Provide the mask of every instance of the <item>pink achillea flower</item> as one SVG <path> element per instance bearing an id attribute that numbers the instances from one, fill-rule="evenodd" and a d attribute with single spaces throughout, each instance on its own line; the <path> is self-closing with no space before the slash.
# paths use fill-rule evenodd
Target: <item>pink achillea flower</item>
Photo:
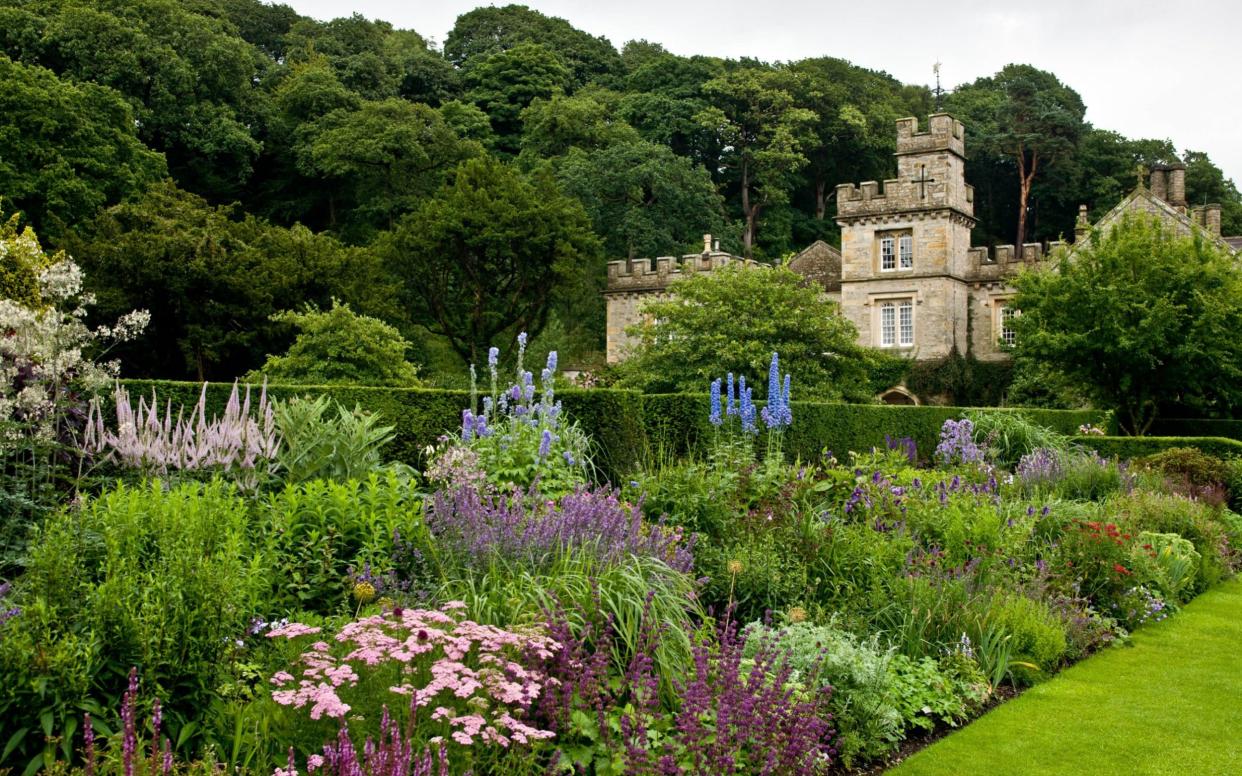
<path id="1" fill-rule="evenodd" d="M 300 678 L 285 670 L 271 676 L 274 702 L 299 709 L 309 707 L 310 719 L 343 718 L 353 707 L 343 698 L 366 677 L 389 679 L 389 691 L 409 698 L 411 717 L 424 707 L 435 708 L 430 717 L 444 744 L 469 746 L 479 741 L 504 747 L 552 738 L 554 734 L 522 721 L 551 681 L 540 669 L 527 667 L 525 660 L 541 664 L 559 652 L 561 644 L 540 630 L 516 632 L 464 619 L 465 603 L 454 600 L 437 609 L 407 609 L 368 616 L 346 624 L 330 640 L 314 642 L 299 658 Z M 318 633 L 319 629 L 292 622 L 268 635 L 291 638 Z"/>

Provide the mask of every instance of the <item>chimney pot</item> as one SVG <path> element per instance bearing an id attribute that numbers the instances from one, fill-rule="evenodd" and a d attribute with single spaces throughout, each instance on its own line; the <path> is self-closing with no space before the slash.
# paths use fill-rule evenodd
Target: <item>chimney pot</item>
<path id="1" fill-rule="evenodd" d="M 711 253 L 713 244 L 712 241 L 712 234 L 703 234 L 703 253 Z"/>

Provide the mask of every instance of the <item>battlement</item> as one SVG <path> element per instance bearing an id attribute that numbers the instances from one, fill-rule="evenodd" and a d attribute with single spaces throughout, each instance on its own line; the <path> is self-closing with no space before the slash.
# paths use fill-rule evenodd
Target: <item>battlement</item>
<path id="1" fill-rule="evenodd" d="M 750 267 L 769 266 L 753 260 L 748 260 L 722 251 L 711 251 L 698 254 L 689 254 L 678 257 L 668 256 L 652 259 L 646 258 L 611 261 L 607 265 L 607 293 L 634 291 L 653 291 L 665 288 L 675 280 L 702 272 L 708 272 L 732 264 L 740 264 Z"/>
<path id="2" fill-rule="evenodd" d="M 882 182 L 866 181 L 858 185 L 847 183 L 836 186 L 836 197 L 838 217 L 851 217 L 886 214 L 921 209 L 940 209 L 946 207 L 946 190 L 944 181 L 930 181 L 924 184 L 925 189 L 915 180 L 887 179 Z M 961 208 L 969 215 L 973 215 L 973 187 L 963 183 L 966 208 Z"/>
<path id="3" fill-rule="evenodd" d="M 967 257 L 970 271 L 977 279 L 992 279 L 1015 274 L 1021 266 L 1040 262 L 1065 245 L 1064 241 L 1053 241 L 1046 245 L 1039 243 L 1024 243 L 1019 252 L 1014 245 L 998 245 L 990 249 L 984 246 L 969 248 Z"/>
<path id="4" fill-rule="evenodd" d="M 946 113 L 939 113 L 928 116 L 928 128 L 920 133 L 918 119 L 914 117 L 903 118 L 896 121 L 897 137 L 897 155 L 918 154 L 942 151 L 948 151 L 965 158 L 965 133 L 963 123 Z"/>

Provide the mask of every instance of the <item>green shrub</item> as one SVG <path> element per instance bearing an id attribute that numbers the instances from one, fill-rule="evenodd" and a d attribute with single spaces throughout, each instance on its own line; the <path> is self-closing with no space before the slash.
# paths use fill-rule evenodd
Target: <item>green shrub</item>
<path id="1" fill-rule="evenodd" d="M 1095 450 L 1105 457 L 1117 457 L 1123 460 L 1131 460 L 1152 455 L 1171 448 L 1180 448 L 1191 447 L 1218 458 L 1224 459 L 1242 456 L 1242 442 L 1236 440 L 1218 437 L 1156 437 L 1152 436 L 1140 437 L 1118 436 L 1082 436 L 1074 439 L 1076 443 Z"/>
<path id="2" fill-rule="evenodd" d="M 364 480 L 337 482 L 317 480 L 290 485 L 269 495 L 255 506 L 264 536 L 272 587 L 265 611 L 279 617 L 305 610 L 325 614 L 352 612 L 351 590 L 358 575 L 366 573 L 378 596 L 393 592 L 384 589 L 384 573 L 394 570 L 394 536 L 425 553 L 430 544 L 422 518 L 422 502 L 408 481 L 394 472 L 372 473 Z"/>
<path id="3" fill-rule="evenodd" d="M 796 672 L 795 679 L 808 675 L 816 668 L 819 686 L 829 685 L 833 688 L 829 706 L 838 736 L 837 747 L 844 764 L 849 768 L 858 761 L 875 759 L 895 746 L 903 737 L 903 719 L 896 707 L 893 676 L 890 672 L 891 650 L 882 649 L 874 638 L 864 641 L 832 624 L 797 623 L 780 628 L 767 628 L 756 622 L 746 627 L 745 657 L 753 657 L 762 645 L 775 643 L 788 652 L 788 660 Z"/>
<path id="4" fill-rule="evenodd" d="M 1216 499 L 1222 503 L 1229 498 L 1229 489 L 1233 479 L 1233 469 L 1224 461 L 1193 447 L 1173 447 L 1135 461 L 1135 465 L 1143 467 L 1160 475 L 1175 492 L 1192 497 Z"/>
<path id="5" fill-rule="evenodd" d="M 1232 564 L 1236 557 L 1231 550 L 1226 525 L 1220 517 L 1220 510 L 1180 496 L 1138 491 L 1127 496 L 1109 500 L 1107 509 L 1116 513 L 1118 522 L 1124 525 L 1129 532 L 1136 535 L 1144 531 L 1165 534 L 1175 534 L 1190 541 L 1201 558 L 1191 591 L 1197 594 L 1216 584 L 1233 571 Z"/>
<path id="6" fill-rule="evenodd" d="M 941 724 L 956 726 L 976 711 L 988 696 L 987 680 L 973 661 L 961 654 L 951 654 L 939 660 L 931 657 L 914 658 L 898 653 L 891 658 L 889 668 L 894 690 L 894 704 L 906 725 L 931 731 Z"/>
<path id="7" fill-rule="evenodd" d="M 988 605 L 985 617 L 986 622 L 1000 630 L 1008 639 L 1012 662 L 1030 663 L 1039 668 L 1037 672 L 1020 665 L 1014 666 L 1015 680 L 1030 682 L 1037 676 L 1051 674 L 1059 667 L 1068 650 L 1066 633 L 1060 619 L 1051 611 L 1046 603 L 1015 593 L 999 593 Z"/>
<path id="8" fill-rule="evenodd" d="M 76 726 L 82 712 L 118 709 L 130 667 L 140 665 L 144 678 L 165 699 L 171 726 L 178 728 L 204 710 L 229 664 L 234 641 L 244 635 L 249 618 L 266 607 L 272 575 L 248 541 L 248 503 L 229 485 L 188 483 L 166 491 L 160 482 L 138 487 L 120 487 L 56 515 L 34 534 L 27 573 L 19 579 L 12 599 L 23 613 L 6 624 L 0 655 L 0 739 L 10 742 L 11 763 L 24 763 L 43 747 L 45 730 L 64 735 Z"/>
<path id="9" fill-rule="evenodd" d="M 1068 452 L 1062 459 L 1062 468 L 1059 480 L 1052 491 L 1057 497 L 1068 500 L 1099 501 L 1133 486 L 1134 477 L 1124 470 L 1124 465 L 1117 458 L 1105 459 L 1094 451 L 1075 451 Z"/>
<path id="10" fill-rule="evenodd" d="M 1164 600 L 1174 603 L 1184 603 L 1188 598 L 1187 591 L 1194 584 L 1201 558 L 1191 542 L 1177 535 L 1144 531 L 1139 533 L 1131 550 L 1131 568 L 1139 581 L 1156 587 Z"/>

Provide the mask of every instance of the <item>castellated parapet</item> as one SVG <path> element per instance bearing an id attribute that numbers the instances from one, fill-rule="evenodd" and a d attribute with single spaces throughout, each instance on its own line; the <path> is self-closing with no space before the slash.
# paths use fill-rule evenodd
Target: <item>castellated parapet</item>
<path id="1" fill-rule="evenodd" d="M 710 235 L 704 235 L 704 252 L 676 257 L 670 256 L 612 261 L 607 264 L 606 304 L 607 362 L 614 363 L 623 360 L 635 343 L 626 330 L 646 320 L 642 309 L 645 304 L 666 297 L 669 286 L 675 281 L 734 264 L 757 268 L 770 266 L 710 248 L 713 244 Z"/>
<path id="2" fill-rule="evenodd" d="M 918 120 L 912 117 L 897 120 L 897 177 L 880 182 L 868 181 L 857 185 L 846 183 L 836 187 L 837 221 L 846 221 L 878 215 L 892 215 L 906 212 L 949 209 L 973 221 L 973 187 L 965 183 L 965 131 L 961 122 L 946 114 L 934 114 L 928 118 L 926 131 L 918 131 Z"/>

